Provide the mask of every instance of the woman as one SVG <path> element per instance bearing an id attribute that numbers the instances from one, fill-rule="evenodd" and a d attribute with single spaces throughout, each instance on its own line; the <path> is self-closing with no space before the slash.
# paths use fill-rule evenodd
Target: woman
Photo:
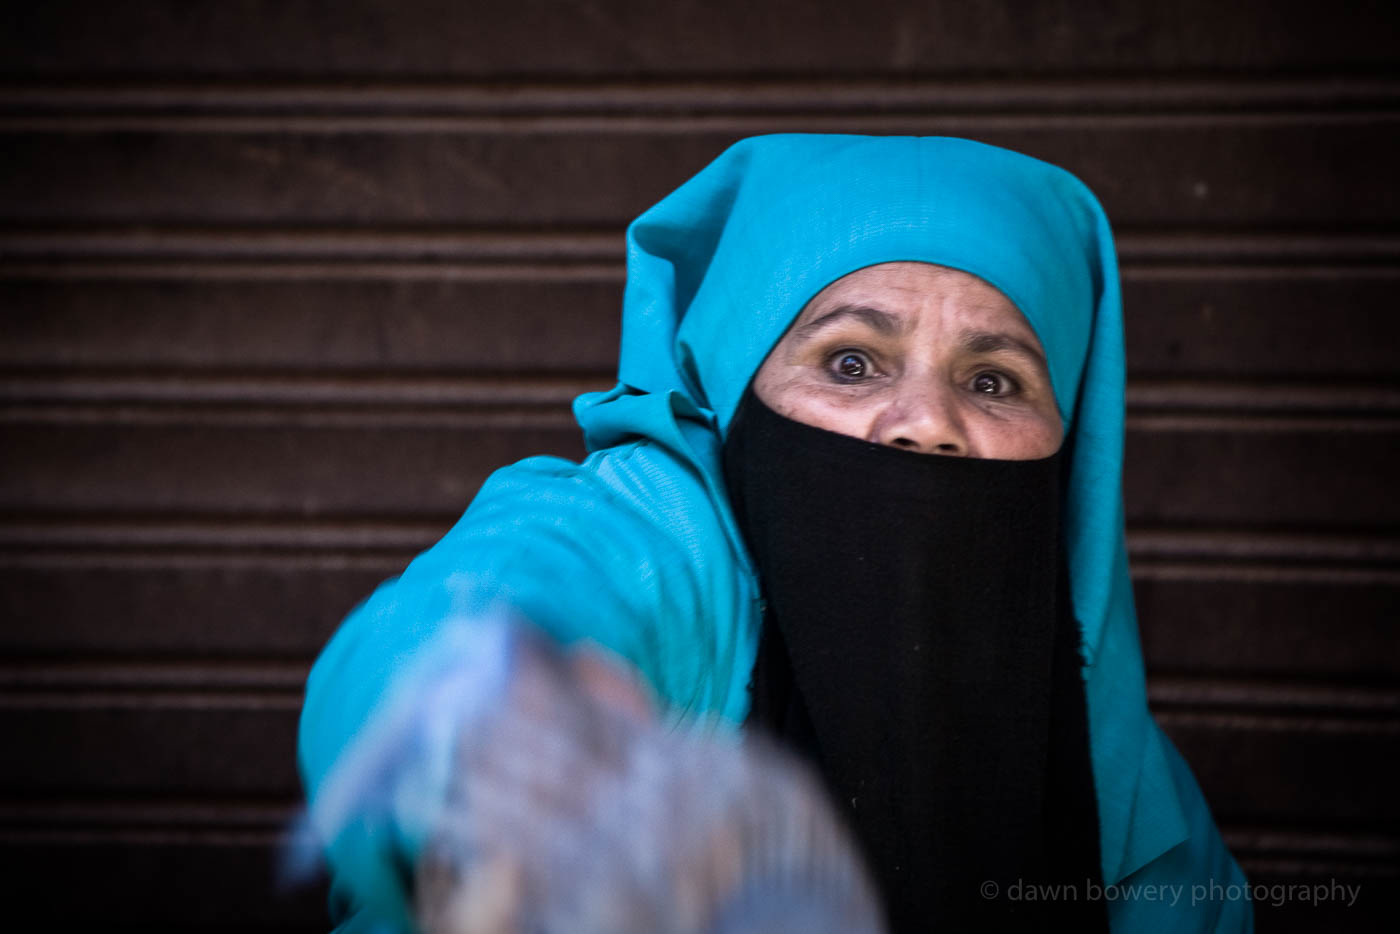
<path id="1" fill-rule="evenodd" d="M 1124 542 L 1120 492 L 1124 381 L 1120 304 L 1111 231 L 1093 195 L 1068 173 L 1030 158 L 966 140 L 774 135 L 740 142 L 630 226 L 619 385 L 574 404 L 591 453 L 582 464 L 534 457 L 494 474 L 456 527 L 349 617 L 312 670 L 302 719 L 300 765 L 314 807 L 333 763 L 380 707 L 392 675 L 410 663 L 451 668 L 452 644 L 435 638 L 446 620 L 506 604 L 565 643 L 591 639 L 635 666 L 669 717 L 764 722 L 816 762 L 866 847 L 896 924 L 918 924 L 920 911 L 971 910 L 978 898 L 1008 905 L 1017 876 L 1077 883 L 1080 902 L 1096 901 L 1113 929 L 1241 930 L 1250 926 L 1247 903 L 1191 902 L 1191 885 L 1243 881 L 1218 836 L 1193 777 L 1148 714 Z M 366 917 L 402 912 L 394 866 L 413 862 L 430 820 L 397 814 L 380 826 L 332 826 L 331 865 Z M 958 372 L 957 352 L 971 355 L 962 402 L 938 397 L 931 375 Z M 1126 897 L 1146 885 L 1182 886 L 1177 898 Z M 925 430 L 938 407 L 958 431 Z M 892 296 L 940 294 L 903 310 Z M 865 329 L 829 342 L 826 327 Z M 891 373 L 924 375 L 895 389 Z"/>

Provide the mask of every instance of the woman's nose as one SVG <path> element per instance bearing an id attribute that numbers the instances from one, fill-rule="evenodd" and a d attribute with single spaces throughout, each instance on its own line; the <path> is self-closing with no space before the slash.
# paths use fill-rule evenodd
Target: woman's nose
<path id="1" fill-rule="evenodd" d="M 956 404 L 955 389 L 936 380 L 902 386 L 875 420 L 872 441 L 914 452 L 967 457 L 971 452 L 965 424 Z"/>

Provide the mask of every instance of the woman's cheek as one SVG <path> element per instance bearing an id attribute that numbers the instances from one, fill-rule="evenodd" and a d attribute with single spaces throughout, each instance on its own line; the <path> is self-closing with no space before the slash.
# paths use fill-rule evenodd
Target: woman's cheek
<path id="1" fill-rule="evenodd" d="M 790 395 L 787 401 L 789 408 L 774 407 L 777 412 L 792 420 L 837 433 L 863 438 L 867 436 L 871 418 L 868 409 L 872 406 L 869 400 L 841 390 L 845 387 L 819 387 Z"/>
<path id="2" fill-rule="evenodd" d="M 863 437 L 865 433 L 860 427 L 870 422 L 867 411 L 875 401 L 870 387 L 863 384 L 844 385 L 834 382 L 810 365 L 771 368 L 766 365 L 755 378 L 754 391 L 762 402 L 777 413 L 792 420 L 831 431 Z"/>
<path id="3" fill-rule="evenodd" d="M 1029 460 L 1049 457 L 1059 449 L 1063 433 L 1057 413 L 1050 415 L 1038 411 L 1024 413 L 1008 418 L 992 417 L 984 413 L 974 420 L 974 448 L 982 457 L 1009 460 Z"/>

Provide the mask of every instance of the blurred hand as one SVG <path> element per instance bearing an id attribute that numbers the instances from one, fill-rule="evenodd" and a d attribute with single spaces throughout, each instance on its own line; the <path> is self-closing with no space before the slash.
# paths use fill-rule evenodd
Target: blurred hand
<path id="1" fill-rule="evenodd" d="M 462 724 L 452 755 L 446 803 L 416 866 L 416 915 L 428 934 L 506 934 L 512 932 L 731 934 L 790 931 L 872 934 L 881 930 L 874 890 L 815 778 L 770 745 L 696 727 L 662 727 L 638 681 L 600 654 L 585 651 L 568 655 L 532 629 L 514 626 L 493 644 L 502 657 L 477 659 L 487 670 L 506 673 L 499 695 Z"/>

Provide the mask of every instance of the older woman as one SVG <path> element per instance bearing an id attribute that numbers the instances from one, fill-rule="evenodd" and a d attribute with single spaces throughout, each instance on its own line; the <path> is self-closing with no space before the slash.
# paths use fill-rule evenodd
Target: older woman
<path id="1" fill-rule="evenodd" d="M 1068 173 L 1025 156 L 965 140 L 790 135 L 745 139 L 630 226 L 619 385 L 574 404 L 591 453 L 582 464 L 536 457 L 495 473 L 451 532 L 352 614 L 312 669 L 302 721 L 300 762 L 314 808 L 335 762 L 382 706 L 392 676 L 407 667 L 451 670 L 455 643 L 440 637 L 445 622 L 505 604 L 565 643 L 591 639 L 632 664 L 669 717 L 761 722 L 813 762 L 859 838 L 898 931 L 1004 911 L 1025 919 L 1026 884 L 1060 885 L 1054 900 L 1084 928 L 1236 931 L 1250 927 L 1248 903 L 1219 901 L 1218 893 L 1243 878 L 1221 843 L 1192 775 L 1148 713 L 1123 534 L 1121 483 L 1124 373 L 1119 292 L 1110 226 L 1090 191 Z M 398 806 L 379 820 L 329 821 L 331 864 L 363 920 L 402 918 L 401 871 L 415 859 L 434 811 Z"/>

